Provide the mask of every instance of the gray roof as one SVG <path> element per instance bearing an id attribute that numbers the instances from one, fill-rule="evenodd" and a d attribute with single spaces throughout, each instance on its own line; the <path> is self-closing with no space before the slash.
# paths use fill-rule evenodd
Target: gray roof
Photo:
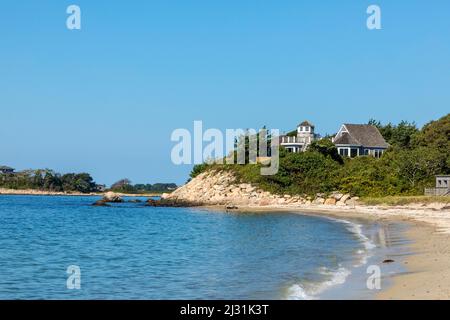
<path id="1" fill-rule="evenodd" d="M 303 122 L 298 125 L 301 126 L 305 126 L 314 127 L 314 125 L 307 121 L 303 121 Z"/>
<path id="2" fill-rule="evenodd" d="M 348 131 L 349 132 L 343 132 L 337 139 L 333 140 L 336 145 L 351 145 L 369 147 L 373 147 L 388 148 L 389 144 L 385 140 L 379 131 L 375 126 L 363 124 L 344 124 Z"/>

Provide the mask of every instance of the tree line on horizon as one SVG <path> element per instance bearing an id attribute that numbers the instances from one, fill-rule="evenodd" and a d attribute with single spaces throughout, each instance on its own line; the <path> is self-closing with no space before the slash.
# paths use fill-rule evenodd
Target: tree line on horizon
<path id="1" fill-rule="evenodd" d="M 57 192 L 76 192 L 87 193 L 99 191 L 99 187 L 88 173 L 73 173 L 61 174 L 49 169 L 38 169 L 36 170 L 25 170 L 20 172 L 5 174 L 0 174 L 0 187 L 12 189 L 28 189 Z"/>
<path id="2" fill-rule="evenodd" d="M 56 192 L 71 192 L 88 193 L 105 191 L 105 186 L 96 184 L 90 174 L 86 173 L 73 173 L 61 174 L 49 169 L 39 169 L 37 170 L 26 170 L 14 173 L 0 174 L 0 187 L 9 189 L 22 190 L 26 189 Z M 111 186 L 110 191 L 125 193 L 159 193 L 172 191 L 178 186 L 173 183 L 137 184 L 133 185 L 129 179 L 122 179 Z"/>
<path id="3" fill-rule="evenodd" d="M 205 171 L 213 168 L 221 170 L 232 170 L 240 181 L 256 184 L 264 190 L 280 194 L 293 194 L 314 195 L 318 193 L 328 193 L 336 190 L 358 196 L 369 196 L 374 197 L 396 195 L 422 195 L 425 187 L 434 187 L 435 175 L 442 174 L 450 174 L 450 113 L 438 120 L 432 121 L 419 130 L 415 123 L 403 121 L 398 124 L 384 124 L 372 119 L 367 123 L 377 127 L 390 146 L 380 159 L 369 156 L 362 156 L 355 158 L 341 157 L 329 136 L 312 143 L 306 152 L 300 153 L 289 153 L 281 146 L 280 151 L 280 164 L 278 174 L 271 176 L 260 176 L 260 165 L 247 164 L 243 165 L 205 164 L 194 166 L 190 176 L 192 178 Z"/>
<path id="4" fill-rule="evenodd" d="M 166 183 L 144 184 L 133 184 L 129 179 L 125 178 L 118 181 L 111 185 L 110 190 L 114 192 L 127 193 L 131 194 L 148 193 L 157 193 L 170 192 L 177 188 L 177 185 L 174 183 Z"/>

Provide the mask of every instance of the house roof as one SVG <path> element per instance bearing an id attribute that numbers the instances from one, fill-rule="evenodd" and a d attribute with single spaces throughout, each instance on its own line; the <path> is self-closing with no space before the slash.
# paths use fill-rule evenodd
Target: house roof
<path id="1" fill-rule="evenodd" d="M 388 148 L 389 144 L 385 140 L 379 131 L 376 127 L 372 125 L 360 124 L 344 124 L 344 125 L 348 132 L 343 132 L 333 141 L 337 145 L 353 145 L 369 147 L 375 147 Z"/>
<path id="2" fill-rule="evenodd" d="M 297 126 L 305 126 L 314 127 L 314 125 L 307 121 L 304 121 Z"/>

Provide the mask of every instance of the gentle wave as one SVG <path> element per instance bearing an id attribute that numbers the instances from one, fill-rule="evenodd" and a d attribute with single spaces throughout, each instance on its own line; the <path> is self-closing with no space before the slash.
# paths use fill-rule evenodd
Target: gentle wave
<path id="1" fill-rule="evenodd" d="M 351 273 L 349 270 L 343 267 L 341 267 L 335 271 L 324 268 L 319 269 L 319 273 L 325 276 L 332 276 L 327 280 L 316 284 L 304 285 L 296 284 L 292 286 L 288 289 L 287 296 L 287 300 L 311 300 L 318 299 L 319 295 L 331 287 L 341 284 L 345 283 L 346 279 Z"/>
<path id="2" fill-rule="evenodd" d="M 318 299 L 318 296 L 326 290 L 336 285 L 344 284 L 347 278 L 351 273 L 351 271 L 341 266 L 338 269 L 333 271 L 322 267 L 319 271 L 320 274 L 327 276 L 332 275 L 331 279 L 315 284 L 295 284 L 290 287 L 287 292 L 287 299 L 292 300 L 309 300 Z M 377 246 L 362 232 L 362 225 L 356 223 L 351 221 L 326 217 L 329 219 L 346 225 L 348 231 L 356 235 L 359 240 L 363 245 L 364 249 L 359 250 L 356 252 L 359 256 L 359 262 L 352 266 L 356 268 L 367 264 L 369 258 L 373 255 L 372 250 Z"/>
<path id="3" fill-rule="evenodd" d="M 348 225 L 348 230 L 354 233 L 359 239 L 362 243 L 364 247 L 364 250 L 358 250 L 357 253 L 358 253 L 360 257 L 360 261 L 356 264 L 355 263 L 354 267 L 359 267 L 363 265 L 367 264 L 369 258 L 373 255 L 372 250 L 376 248 L 376 246 L 362 231 L 362 226 L 359 224 L 345 220 L 341 220 L 341 222 L 347 225 Z"/>

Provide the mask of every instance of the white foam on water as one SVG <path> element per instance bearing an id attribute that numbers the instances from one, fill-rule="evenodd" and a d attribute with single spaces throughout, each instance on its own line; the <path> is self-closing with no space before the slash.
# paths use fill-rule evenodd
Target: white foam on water
<path id="1" fill-rule="evenodd" d="M 312 284 L 295 284 L 288 288 L 287 293 L 287 299 L 292 300 L 311 300 L 318 299 L 320 294 L 332 287 L 337 285 L 344 284 L 347 278 L 351 273 L 351 271 L 341 266 L 337 270 L 332 271 L 323 267 L 319 269 L 319 273 L 329 277 L 330 276 L 332 277 L 320 283 Z M 371 251 L 377 246 L 362 232 L 362 225 L 346 220 L 337 219 L 329 217 L 329 219 L 345 224 L 349 231 L 356 235 L 359 240 L 363 245 L 363 249 L 356 250 L 359 260 L 357 264 L 352 266 L 356 268 L 367 264 L 369 258 L 374 254 Z"/>
<path id="2" fill-rule="evenodd" d="M 367 264 L 368 260 L 373 254 L 371 251 L 377 246 L 363 233 L 361 225 L 347 220 L 343 220 L 331 218 L 329 218 L 335 221 L 342 223 L 346 225 L 348 230 L 357 236 L 357 237 L 364 246 L 364 250 L 361 249 L 356 252 L 359 256 L 359 262 L 353 266 L 355 267 L 360 267 Z"/>
<path id="3" fill-rule="evenodd" d="M 319 273 L 325 276 L 329 277 L 329 279 L 325 281 L 315 284 L 310 284 L 307 289 L 305 285 L 295 284 L 288 288 L 287 295 L 287 300 L 312 300 L 317 299 L 320 294 L 328 289 L 333 286 L 345 283 L 346 279 L 352 273 L 347 269 L 342 267 L 338 267 L 340 268 L 334 271 L 324 268 L 319 268 Z"/>

